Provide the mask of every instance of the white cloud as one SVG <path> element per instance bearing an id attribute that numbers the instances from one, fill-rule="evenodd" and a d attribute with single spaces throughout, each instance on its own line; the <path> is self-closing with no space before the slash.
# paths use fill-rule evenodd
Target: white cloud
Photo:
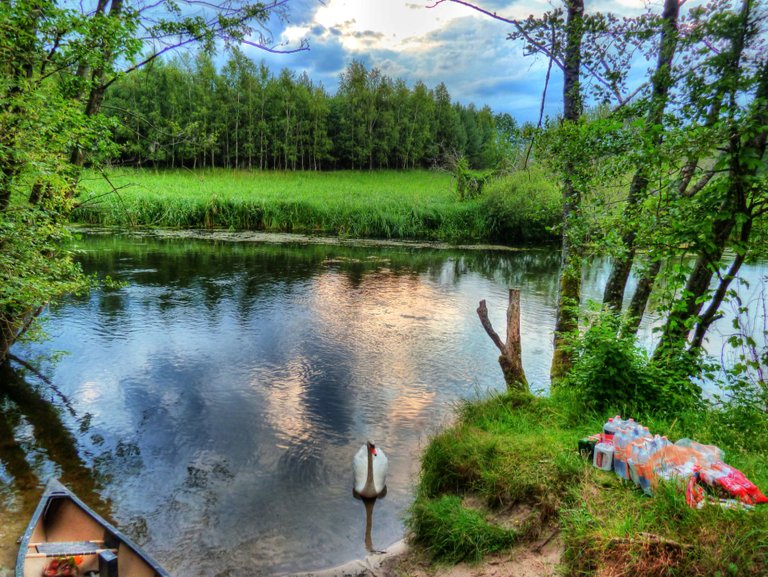
<path id="1" fill-rule="evenodd" d="M 328 0 L 325 5 L 320 7 L 315 14 L 315 22 L 329 29 L 341 30 L 343 46 L 352 51 L 364 49 L 380 49 L 401 50 L 419 38 L 443 27 L 449 22 L 466 14 L 466 8 L 451 3 L 432 9 L 427 9 L 424 4 L 399 0 Z M 372 32 L 377 34 L 376 42 L 367 44 L 361 42 L 360 35 Z"/>
<path id="2" fill-rule="evenodd" d="M 361 60 L 369 67 L 377 67 L 392 78 L 401 78 L 412 86 L 421 79 L 431 88 L 444 81 L 454 100 L 467 104 L 474 102 L 477 106 L 490 105 L 494 110 L 510 112 L 521 121 L 537 119 L 546 66 L 544 58 L 523 57 L 521 44 L 505 40 L 512 26 L 464 6 L 446 1 L 432 8 L 433 0 L 326 0 L 321 3 L 308 0 L 296 0 L 301 6 L 291 24 L 282 30 L 280 41 L 295 46 L 303 39 L 309 40 L 311 51 L 289 57 L 269 57 L 268 61 L 273 70 L 288 66 L 298 72 L 306 70 L 314 80 L 321 82 L 331 91 L 335 91 L 339 73 L 353 59 Z M 479 0 L 479 5 L 503 17 L 522 19 L 531 14 L 539 15 L 558 5 L 558 0 Z M 647 9 L 646 0 L 594 0 L 586 6 L 589 11 L 609 11 L 623 15 L 636 15 Z M 546 108 L 548 113 L 556 113 L 559 101 L 560 72 L 554 69 Z M 662 0 L 652 0 L 651 8 L 660 13 Z"/>

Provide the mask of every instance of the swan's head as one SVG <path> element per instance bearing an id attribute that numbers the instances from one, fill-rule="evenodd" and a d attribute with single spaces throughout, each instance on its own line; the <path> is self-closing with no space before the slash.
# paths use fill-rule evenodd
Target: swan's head
<path id="1" fill-rule="evenodd" d="M 368 440 L 366 444 L 370 453 L 375 456 L 377 455 L 377 451 L 375 445 L 375 444 L 372 440 Z"/>

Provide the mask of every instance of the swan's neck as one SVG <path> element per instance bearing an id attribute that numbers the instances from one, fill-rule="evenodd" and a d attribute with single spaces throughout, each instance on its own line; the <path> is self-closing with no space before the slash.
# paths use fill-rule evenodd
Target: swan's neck
<path id="1" fill-rule="evenodd" d="M 367 447 L 367 475 L 365 487 L 365 492 L 368 494 L 375 494 L 375 490 L 373 469 L 373 455 L 371 450 Z"/>

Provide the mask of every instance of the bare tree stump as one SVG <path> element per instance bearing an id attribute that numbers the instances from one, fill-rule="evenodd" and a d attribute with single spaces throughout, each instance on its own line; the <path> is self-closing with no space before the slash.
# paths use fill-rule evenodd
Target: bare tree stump
<path id="1" fill-rule="evenodd" d="M 521 355 L 520 320 L 520 291 L 516 289 L 509 289 L 509 303 L 507 311 L 507 334 L 506 343 L 503 343 L 498 335 L 494 330 L 488 316 L 488 311 L 485 300 L 480 301 L 477 312 L 484 329 L 501 353 L 498 360 L 502 370 L 505 380 L 508 389 L 529 392 L 529 386 L 523 370 Z"/>

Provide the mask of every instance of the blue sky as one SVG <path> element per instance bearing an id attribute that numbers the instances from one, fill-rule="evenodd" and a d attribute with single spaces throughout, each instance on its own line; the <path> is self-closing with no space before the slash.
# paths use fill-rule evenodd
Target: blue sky
<path id="1" fill-rule="evenodd" d="M 446 2 L 433 8 L 424 0 L 291 0 L 288 11 L 288 22 L 273 21 L 268 25 L 275 42 L 289 48 L 298 46 L 303 38 L 308 41 L 311 50 L 289 55 L 271 55 L 252 47 L 244 47 L 245 52 L 255 60 L 264 60 L 274 72 L 284 67 L 300 73 L 306 71 L 314 81 L 321 82 L 331 93 L 337 89 L 339 75 L 352 59 L 357 59 L 393 78 L 402 78 L 411 86 L 420 79 L 432 88 L 441 82 L 445 83 L 454 101 L 487 105 L 497 112 L 509 112 L 520 122 L 537 120 L 547 63 L 542 57 L 524 57 L 521 44 L 505 39 L 511 27 L 461 5 Z M 481 0 L 478 4 L 507 18 L 522 18 L 551 9 L 552 4 L 541 0 Z M 627 15 L 641 13 L 646 3 L 642 0 L 600 0 L 588 3 L 591 10 L 609 10 Z M 554 68 L 544 112 L 551 115 L 559 113 L 562 85 L 561 74 Z"/>

